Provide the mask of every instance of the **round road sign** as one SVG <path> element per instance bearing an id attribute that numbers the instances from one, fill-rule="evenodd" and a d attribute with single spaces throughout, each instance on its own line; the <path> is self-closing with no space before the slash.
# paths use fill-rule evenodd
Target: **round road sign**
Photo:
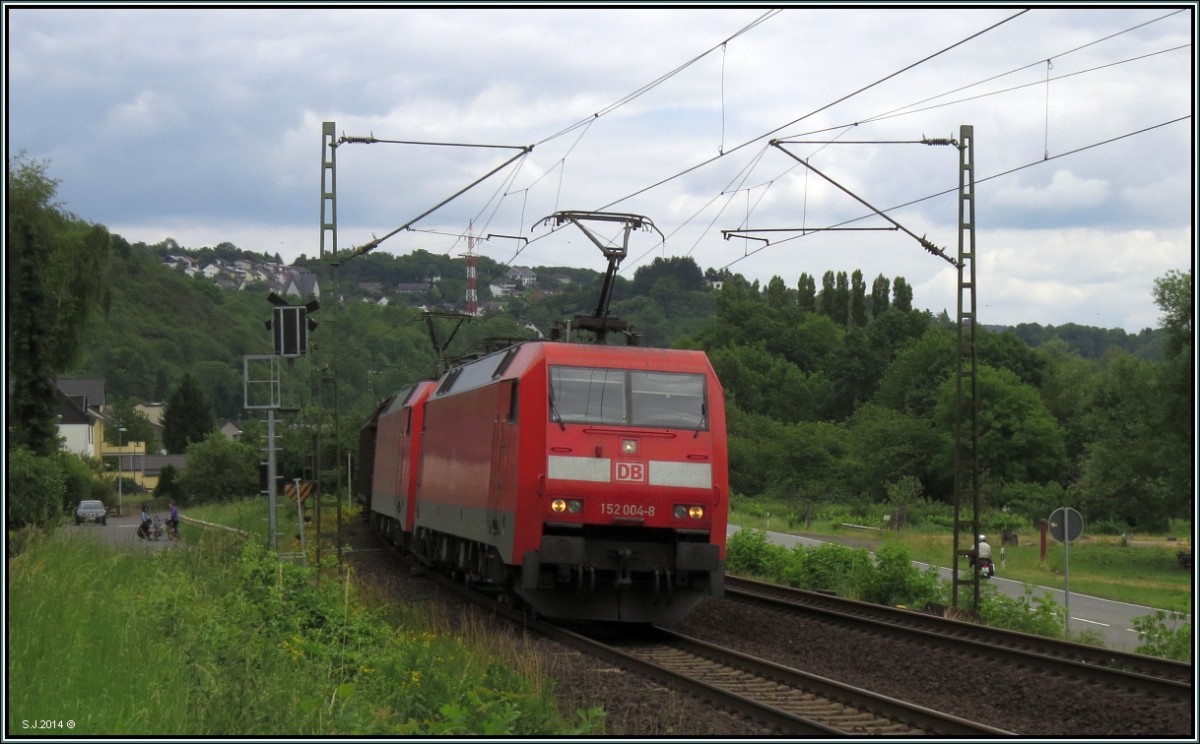
<path id="1" fill-rule="evenodd" d="M 1069 507 L 1062 507 L 1054 511 L 1050 516 L 1047 524 L 1051 535 L 1060 542 L 1072 542 L 1079 538 L 1083 529 L 1083 521 L 1079 511 Z"/>

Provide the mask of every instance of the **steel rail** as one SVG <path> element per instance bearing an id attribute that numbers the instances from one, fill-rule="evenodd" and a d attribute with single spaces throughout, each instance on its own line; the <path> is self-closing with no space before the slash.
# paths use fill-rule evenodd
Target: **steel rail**
<path id="1" fill-rule="evenodd" d="M 956 646 L 1009 663 L 1019 662 L 1037 668 L 1123 687 L 1167 699 L 1193 701 L 1193 666 L 1189 664 L 979 625 L 902 608 L 878 605 L 726 575 L 726 598 L 764 604 L 788 611 L 816 613 L 840 620 L 852 620 L 884 630 L 918 636 L 939 646 Z"/>

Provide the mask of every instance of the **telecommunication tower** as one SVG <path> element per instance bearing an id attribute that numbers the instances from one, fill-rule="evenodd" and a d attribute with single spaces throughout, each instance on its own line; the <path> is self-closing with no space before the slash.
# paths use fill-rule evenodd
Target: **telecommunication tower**
<path id="1" fill-rule="evenodd" d="M 473 225 L 469 225 L 468 234 L 468 249 L 466 253 L 460 255 L 466 258 L 467 266 L 466 303 L 466 315 L 476 318 L 479 314 L 477 292 L 476 267 L 475 261 L 476 257 L 474 250 L 475 240 L 472 229 Z"/>

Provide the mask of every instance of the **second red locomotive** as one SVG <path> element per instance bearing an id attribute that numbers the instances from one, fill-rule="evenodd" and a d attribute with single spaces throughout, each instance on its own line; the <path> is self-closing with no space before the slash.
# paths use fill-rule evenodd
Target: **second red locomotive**
<path id="1" fill-rule="evenodd" d="M 492 588 L 503 598 L 517 598 L 545 617 L 669 624 L 677 622 L 704 597 L 723 594 L 728 487 L 724 394 L 705 354 L 695 351 L 528 341 L 466 363 L 381 403 L 362 430 L 360 496 L 372 521 L 383 534 L 431 567 L 451 571 L 479 586 Z"/>

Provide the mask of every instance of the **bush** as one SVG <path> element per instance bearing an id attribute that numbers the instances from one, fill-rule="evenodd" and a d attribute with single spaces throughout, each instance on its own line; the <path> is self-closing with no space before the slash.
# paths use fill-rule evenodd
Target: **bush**
<path id="1" fill-rule="evenodd" d="M 873 566 L 867 550 L 852 548 L 834 543 L 823 543 L 815 548 L 806 548 L 806 556 L 804 576 L 805 588 L 816 590 L 832 591 L 842 596 L 852 596 L 857 594 L 865 579 L 871 575 Z"/>
<path id="2" fill-rule="evenodd" d="M 160 472 L 159 479 L 153 493 L 156 498 L 165 498 L 169 500 L 174 500 L 179 504 L 184 505 L 183 492 L 179 483 L 180 476 L 179 471 L 172 465 L 168 464 L 163 466 Z"/>
<path id="3" fill-rule="evenodd" d="M 1014 529 L 1039 525 L 1041 520 L 1047 519 L 1054 510 L 1063 506 L 1067 496 L 1062 486 L 1055 482 L 1045 484 L 1017 482 L 1007 483 L 1000 487 L 995 497 L 995 503 L 1007 508 L 1009 514 L 1023 519 L 1023 524 L 1004 525 Z"/>
<path id="4" fill-rule="evenodd" d="M 921 607 L 930 602 L 940 601 L 942 595 L 936 566 L 922 573 L 915 565 L 906 547 L 890 544 L 882 546 L 876 555 L 875 569 L 862 589 L 861 600 L 886 605 L 901 605 Z"/>
<path id="5" fill-rule="evenodd" d="M 980 606 L 980 613 L 984 620 L 989 625 L 1051 638 L 1063 638 L 1065 623 L 1065 609 L 1055 601 L 1049 593 L 1041 597 L 1034 597 L 1032 584 L 1024 586 L 1024 596 L 1020 598 L 1013 598 L 1000 594 L 995 586 L 987 585 L 981 589 Z"/>
<path id="6" fill-rule="evenodd" d="M 102 476 L 93 476 L 89 482 L 90 498 L 97 499 L 109 505 L 117 505 L 117 491 L 115 479 Z"/>
<path id="7" fill-rule="evenodd" d="M 92 468 L 87 461 L 71 453 L 61 452 L 56 455 L 63 477 L 63 490 L 62 507 L 64 511 L 71 511 L 80 501 L 92 498 Z"/>
<path id="8" fill-rule="evenodd" d="M 1136 649 L 1138 653 L 1146 654 L 1193 664 L 1192 653 L 1192 625 L 1182 623 L 1183 615 L 1177 612 L 1168 614 L 1165 610 L 1157 610 L 1154 614 L 1137 617 L 1133 622 L 1134 628 L 1138 634 L 1140 644 Z M 1177 626 L 1173 629 L 1168 628 L 1166 622 L 1169 616 Z"/>
<path id="9" fill-rule="evenodd" d="M 780 563 L 777 553 L 786 552 L 783 548 L 769 543 L 766 532 L 761 530 L 743 529 L 728 538 L 726 552 L 727 567 L 731 572 L 757 576 L 772 577 L 778 574 L 776 570 Z"/>
<path id="10" fill-rule="evenodd" d="M 953 530 L 953 505 L 945 503 L 924 500 L 909 504 L 906 519 L 908 527 L 924 526 L 929 527 L 935 527 L 949 530 Z"/>
<path id="11" fill-rule="evenodd" d="M 57 522 L 62 513 L 62 504 L 65 497 L 67 478 L 63 473 L 62 464 L 57 456 L 39 457 L 23 447 L 17 447 L 8 450 L 6 509 L 7 529 L 14 530 L 24 527 L 45 527 Z"/>
<path id="12" fill-rule="evenodd" d="M 188 463 L 180 480 L 180 487 L 189 504 L 198 504 L 210 501 L 225 501 L 242 498 L 258 492 L 258 454 L 252 446 L 227 439 L 219 432 L 212 432 L 204 441 L 188 445 Z"/>

